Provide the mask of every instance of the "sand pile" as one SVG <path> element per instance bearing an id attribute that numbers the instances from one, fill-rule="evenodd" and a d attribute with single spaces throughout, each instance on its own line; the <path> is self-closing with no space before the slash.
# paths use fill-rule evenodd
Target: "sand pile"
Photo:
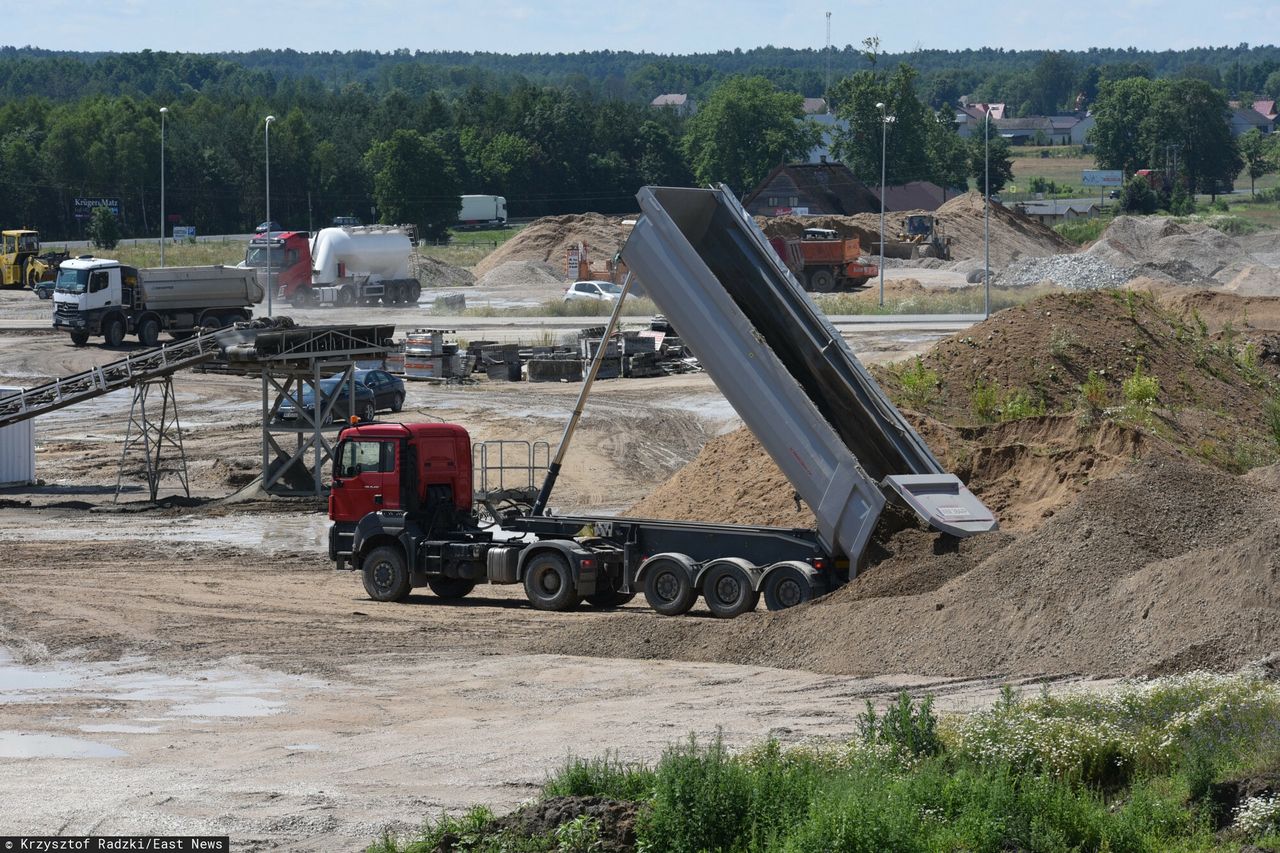
<path id="1" fill-rule="evenodd" d="M 618 252 L 629 234 L 630 227 L 623 224 L 623 217 L 614 217 L 593 213 L 585 213 L 541 218 L 528 225 L 476 265 L 474 271 L 477 278 L 482 279 L 491 270 L 513 261 L 546 263 L 555 268 L 564 280 L 569 248 L 580 243 L 588 244 L 590 258 L 594 263 L 601 264 Z"/>
<path id="2" fill-rule="evenodd" d="M 624 615 L 602 622 L 578 623 L 547 639 L 547 649 L 604 655 L 724 661 L 842 673 L 907 672 L 941 676 L 1053 673 L 1107 675 L 1159 673 L 1199 668 L 1232 669 L 1276 650 L 1280 641 L 1280 527 L 1277 523 L 1275 475 L 1240 477 L 1175 456 L 1156 455 L 1094 485 L 1037 530 L 1017 537 L 1000 534 L 976 537 L 953 547 L 931 534 L 906 530 L 889 542 L 889 555 L 860 579 L 813 605 L 775 614 L 759 613 L 721 624 L 697 619 L 635 619 Z"/>
<path id="3" fill-rule="evenodd" d="M 991 258 L 993 266 L 1002 266 L 1015 258 L 1024 256 L 1039 257 L 1074 251 L 1075 247 L 1055 232 L 1033 220 L 999 204 L 994 204 L 991 217 Z M 949 200 L 935 211 L 944 231 L 952 240 L 952 259 L 958 261 L 982 257 L 984 244 L 984 211 L 982 195 L 975 193 L 968 193 Z M 830 228 L 845 236 L 857 236 L 868 250 L 879 241 L 879 213 L 850 216 L 756 217 L 767 237 L 780 236 L 792 239 L 799 237 L 805 228 Z M 885 231 L 891 234 L 903 232 L 907 215 L 924 213 L 928 211 L 886 212 Z M 942 262 L 931 260 L 921 263 L 935 266 Z"/>
<path id="4" fill-rule="evenodd" d="M 415 255 L 414 266 L 415 276 L 425 288 L 443 288 L 472 286 L 475 282 L 475 276 L 468 270 L 431 257 Z"/>
<path id="5" fill-rule="evenodd" d="M 946 467 L 961 476 L 1001 517 L 1002 532 L 956 542 L 917 527 L 883 524 L 862 576 L 809 607 L 729 621 L 620 617 L 569 626 L 545 638 L 545 651 L 734 662 L 842 673 L 908 672 L 940 676 L 1081 672 L 1096 675 L 1151 674 L 1200 668 L 1231 669 L 1274 652 L 1280 642 L 1280 467 L 1264 410 L 1277 380 L 1275 364 L 1244 365 L 1236 355 L 1244 341 L 1190 325 L 1148 295 L 1121 293 L 1056 294 L 1006 312 L 938 344 L 920 363 L 938 376 L 931 391 L 903 384 L 904 368 L 880 372 L 881 381 L 898 402 L 916 405 L 907 415 Z M 795 508 L 790 487 L 748 433 L 743 431 L 714 440 L 701 455 L 634 509 L 633 515 L 804 526 L 810 515 Z M 1151 411 L 1125 409 L 1119 388 L 1139 360 L 1161 388 Z M 1015 393 L 1038 402 L 1048 414 L 984 423 L 975 405 L 983 400 L 1007 401 Z M 1115 405 L 1087 406 L 1078 387 L 1092 370 Z M 1196 302 L 1228 318 L 1251 301 L 1216 293 Z"/>
<path id="6" fill-rule="evenodd" d="M 1117 267 L 1133 269 L 1152 278 L 1184 284 L 1218 287 L 1244 294 L 1259 295 L 1280 295 L 1280 274 L 1252 256 L 1240 242 L 1205 223 L 1176 221 L 1167 217 L 1141 217 L 1119 216 L 1085 253 Z"/>

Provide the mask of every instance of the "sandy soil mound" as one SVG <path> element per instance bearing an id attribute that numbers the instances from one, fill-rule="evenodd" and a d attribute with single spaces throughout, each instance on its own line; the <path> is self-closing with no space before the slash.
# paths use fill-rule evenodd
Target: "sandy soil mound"
<path id="1" fill-rule="evenodd" d="M 473 285 L 476 277 L 469 271 L 465 269 L 434 258 L 418 255 L 415 261 L 415 275 L 425 288 L 435 288 L 462 287 Z"/>
<path id="2" fill-rule="evenodd" d="M 1242 354 L 1249 336 L 1235 335 L 1228 340 L 1161 306 L 1154 297 L 1134 290 L 1104 293 L 1053 294 L 1001 312 L 962 333 L 941 340 L 920 362 L 938 378 L 933 387 L 910 389 L 911 377 L 901 366 L 876 372 L 891 396 L 945 423 L 979 425 L 985 420 L 1001 420 L 1016 407 L 1049 413 L 1089 412 L 1092 408 L 1133 421 L 1150 421 L 1146 428 L 1191 454 L 1239 472 L 1274 455 L 1274 442 L 1263 422 L 1263 411 L 1271 395 L 1265 380 L 1276 372 L 1264 359 L 1253 365 Z M 1124 383 L 1139 367 L 1159 382 L 1159 391 L 1150 416 L 1125 410 Z M 1086 404 L 1081 387 L 1092 373 L 1101 385 L 1090 406 Z"/>
<path id="3" fill-rule="evenodd" d="M 1087 255 L 1104 260 L 1116 267 L 1133 268 L 1145 275 L 1178 283 L 1219 287 L 1230 291 L 1253 295 L 1280 295 L 1280 274 L 1252 256 L 1242 243 L 1205 223 L 1176 221 L 1167 217 L 1143 217 L 1119 216 L 1087 251 Z"/>
<path id="4" fill-rule="evenodd" d="M 623 217 L 614 217 L 593 213 L 585 213 L 541 218 L 528 225 L 476 265 L 474 271 L 477 278 L 483 278 L 488 272 L 512 261 L 527 261 L 547 263 L 558 270 L 563 280 L 568 248 L 579 243 L 587 243 L 592 261 L 600 263 L 611 257 L 621 248 L 629 233 L 629 226 L 623 225 Z"/>
<path id="5" fill-rule="evenodd" d="M 616 619 L 573 625 L 547 638 L 546 649 L 613 656 L 666 657 L 792 667 L 831 673 L 911 672 L 943 676 L 1080 672 L 1098 675 L 1157 673 L 1198 668 L 1233 669 L 1274 650 L 1280 642 L 1280 525 L 1276 525 L 1275 488 L 1175 456 L 1159 454 L 1094 485 L 1037 530 L 1017 537 L 998 534 L 953 543 L 920 531 L 903 531 L 888 544 L 888 555 L 860 579 L 809 606 L 774 614 L 759 613 L 722 623 L 693 619 Z"/>
<path id="6" fill-rule="evenodd" d="M 993 265 L 1002 266 L 1018 256 L 1045 256 L 1074 251 L 1075 247 L 1052 230 L 998 203 L 992 207 L 991 226 L 991 257 Z M 984 244 L 983 201 L 981 194 L 969 193 L 951 199 L 934 212 L 952 242 L 953 261 L 982 257 Z M 859 214 L 854 216 L 756 217 L 766 236 L 798 237 L 806 227 L 832 228 L 845 236 L 857 236 L 868 249 L 879 240 L 879 214 Z M 927 211 L 903 211 L 886 213 L 886 232 L 895 233 L 903 231 L 906 216 Z M 925 265 L 936 265 L 938 261 L 928 261 Z"/>

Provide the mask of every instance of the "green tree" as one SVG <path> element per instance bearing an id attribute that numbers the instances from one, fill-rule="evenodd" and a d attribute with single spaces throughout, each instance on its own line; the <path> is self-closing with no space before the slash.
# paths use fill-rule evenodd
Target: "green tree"
<path id="1" fill-rule="evenodd" d="M 1262 134 L 1258 128 L 1254 128 L 1239 137 L 1238 144 L 1246 172 L 1250 180 L 1251 196 L 1255 191 L 1255 180 L 1277 169 L 1273 140 Z"/>
<path id="2" fill-rule="evenodd" d="M 917 75 L 912 67 L 902 64 L 889 77 L 873 71 L 861 71 L 842 79 L 832 88 L 837 117 L 847 122 L 847 129 L 834 133 L 833 153 L 864 182 L 878 184 L 881 172 L 881 155 L 884 150 L 886 182 L 895 186 L 917 180 L 934 179 L 939 171 L 931 161 L 930 146 L 940 140 L 930 137 L 938 118 L 919 98 L 915 84 Z M 882 115 L 888 117 L 882 132 Z M 885 104 L 883 114 L 877 103 Z"/>
<path id="3" fill-rule="evenodd" d="M 1225 93 L 1200 79 L 1157 80 L 1149 110 L 1142 123 L 1141 132 L 1152 162 L 1158 162 L 1163 147 L 1168 146 L 1178 165 L 1177 170 L 1192 191 L 1206 192 L 1216 195 L 1225 186 L 1229 188 L 1244 164 L 1225 117 L 1229 111 Z"/>
<path id="4" fill-rule="evenodd" d="M 95 207 L 88 223 L 88 233 L 95 248 L 114 249 L 118 243 L 120 238 L 119 224 L 116 217 L 108 207 L 104 206 Z"/>
<path id="5" fill-rule="evenodd" d="M 389 139 L 374 144 L 364 158 L 373 177 L 373 196 L 377 203 L 381 223 L 416 223 L 423 235 L 435 238 L 443 237 L 456 219 L 461 206 L 461 185 L 446 156 L 435 143 L 412 130 L 401 129 L 393 132 Z"/>
<path id="6" fill-rule="evenodd" d="M 985 181 L 989 164 L 990 186 L 989 193 L 996 194 L 1013 179 L 1013 166 L 1008 143 L 1000 134 L 994 124 L 985 121 L 978 126 L 987 130 L 989 137 L 989 148 L 985 145 L 982 131 L 969 138 L 969 174 L 975 179 L 978 191 L 986 193 Z"/>
<path id="7" fill-rule="evenodd" d="M 944 108 L 929 122 L 926 142 L 927 150 L 927 159 L 931 169 L 929 179 L 946 190 L 953 188 L 967 188 L 969 173 L 969 148 L 959 135 L 952 119 L 952 110 L 944 104 Z"/>
<path id="8" fill-rule="evenodd" d="M 804 158 L 819 139 L 818 128 L 812 123 L 803 121 L 803 101 L 800 95 L 780 92 L 764 77 L 732 77 L 715 90 L 695 116 L 689 119 L 682 146 L 698 181 L 705 183 L 724 182 L 740 193 L 747 192 L 761 182 L 772 168 L 787 161 Z"/>
<path id="9" fill-rule="evenodd" d="M 1113 82 L 1103 82 L 1093 109 L 1095 124 L 1088 137 L 1094 146 L 1097 165 L 1103 169 L 1121 170 L 1127 175 L 1131 175 L 1139 169 L 1147 167 L 1150 155 L 1150 143 L 1144 134 L 1144 122 L 1155 94 L 1155 83 L 1143 77 L 1129 77 Z"/>

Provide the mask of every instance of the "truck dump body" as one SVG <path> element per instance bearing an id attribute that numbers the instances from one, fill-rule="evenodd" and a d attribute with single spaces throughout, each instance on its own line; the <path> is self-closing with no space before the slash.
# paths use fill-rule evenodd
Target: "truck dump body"
<path id="1" fill-rule="evenodd" d="M 228 307 L 237 308 L 261 302 L 264 297 L 264 289 L 258 281 L 256 270 L 219 266 L 173 267 L 138 270 L 141 300 L 148 309 L 157 310 Z"/>
<path id="2" fill-rule="evenodd" d="M 995 528 L 994 516 L 955 476 L 946 473 L 917 433 L 912 429 L 782 263 L 758 227 L 729 191 L 646 187 L 638 195 L 643 214 L 621 254 L 663 312 L 680 331 L 714 381 L 816 515 L 821 537 L 854 560 L 862 553 L 888 494 L 896 494 L 935 528 L 961 536 Z"/>

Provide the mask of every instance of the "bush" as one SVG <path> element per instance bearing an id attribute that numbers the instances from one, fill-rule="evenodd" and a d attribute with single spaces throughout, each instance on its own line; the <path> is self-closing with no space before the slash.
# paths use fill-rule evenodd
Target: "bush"
<path id="1" fill-rule="evenodd" d="M 1159 379 L 1144 372 L 1141 358 L 1135 365 L 1133 373 L 1124 379 L 1122 385 L 1122 391 L 1124 398 L 1128 404 L 1140 410 L 1148 411 L 1154 406 L 1160 391 Z"/>
<path id="2" fill-rule="evenodd" d="M 598 796 L 619 800 L 641 800 L 650 797 L 655 785 L 655 772 L 641 765 L 625 763 L 612 754 L 606 753 L 603 758 L 585 759 L 570 757 L 558 772 L 548 779 L 544 786 L 544 796 Z"/>
<path id="3" fill-rule="evenodd" d="M 1119 201 L 1119 207 L 1124 213 L 1135 214 L 1154 214 L 1159 206 L 1159 198 L 1146 179 L 1135 175 L 1124 184 Z"/>
<path id="4" fill-rule="evenodd" d="M 88 233 L 95 248 L 104 249 L 114 249 L 119 242 L 120 236 L 119 224 L 117 219 L 110 209 L 105 206 L 94 207 L 88 226 Z"/>
<path id="5" fill-rule="evenodd" d="M 867 702 L 865 711 L 858 719 L 859 729 L 864 742 L 869 745 L 883 745 L 900 758 L 914 758 L 939 754 L 941 750 L 941 742 L 937 735 L 937 721 L 932 710 L 932 697 L 927 696 L 917 705 L 907 691 L 901 691 L 895 704 L 888 707 L 882 715 L 878 716 L 871 701 Z"/>
<path id="6" fill-rule="evenodd" d="M 1053 228 L 1057 233 L 1069 241 L 1077 245 L 1082 245 L 1096 241 L 1111 222 L 1109 218 L 1096 217 L 1071 220 L 1057 224 Z"/>
<path id="7" fill-rule="evenodd" d="M 899 378 L 902 384 L 904 401 L 918 409 L 922 409 L 935 399 L 939 390 L 939 378 L 937 372 L 925 366 L 921 357 L 917 355 L 908 367 L 901 370 Z"/>
<path id="8" fill-rule="evenodd" d="M 1102 411 L 1108 406 L 1110 394 L 1109 387 L 1103 378 L 1094 370 L 1090 370 L 1085 382 L 1079 386 L 1079 390 L 1086 407 L 1092 411 Z"/>
<path id="9" fill-rule="evenodd" d="M 1271 435 L 1277 445 L 1280 445 L 1280 397 L 1273 397 L 1265 404 L 1264 416 Z"/>

